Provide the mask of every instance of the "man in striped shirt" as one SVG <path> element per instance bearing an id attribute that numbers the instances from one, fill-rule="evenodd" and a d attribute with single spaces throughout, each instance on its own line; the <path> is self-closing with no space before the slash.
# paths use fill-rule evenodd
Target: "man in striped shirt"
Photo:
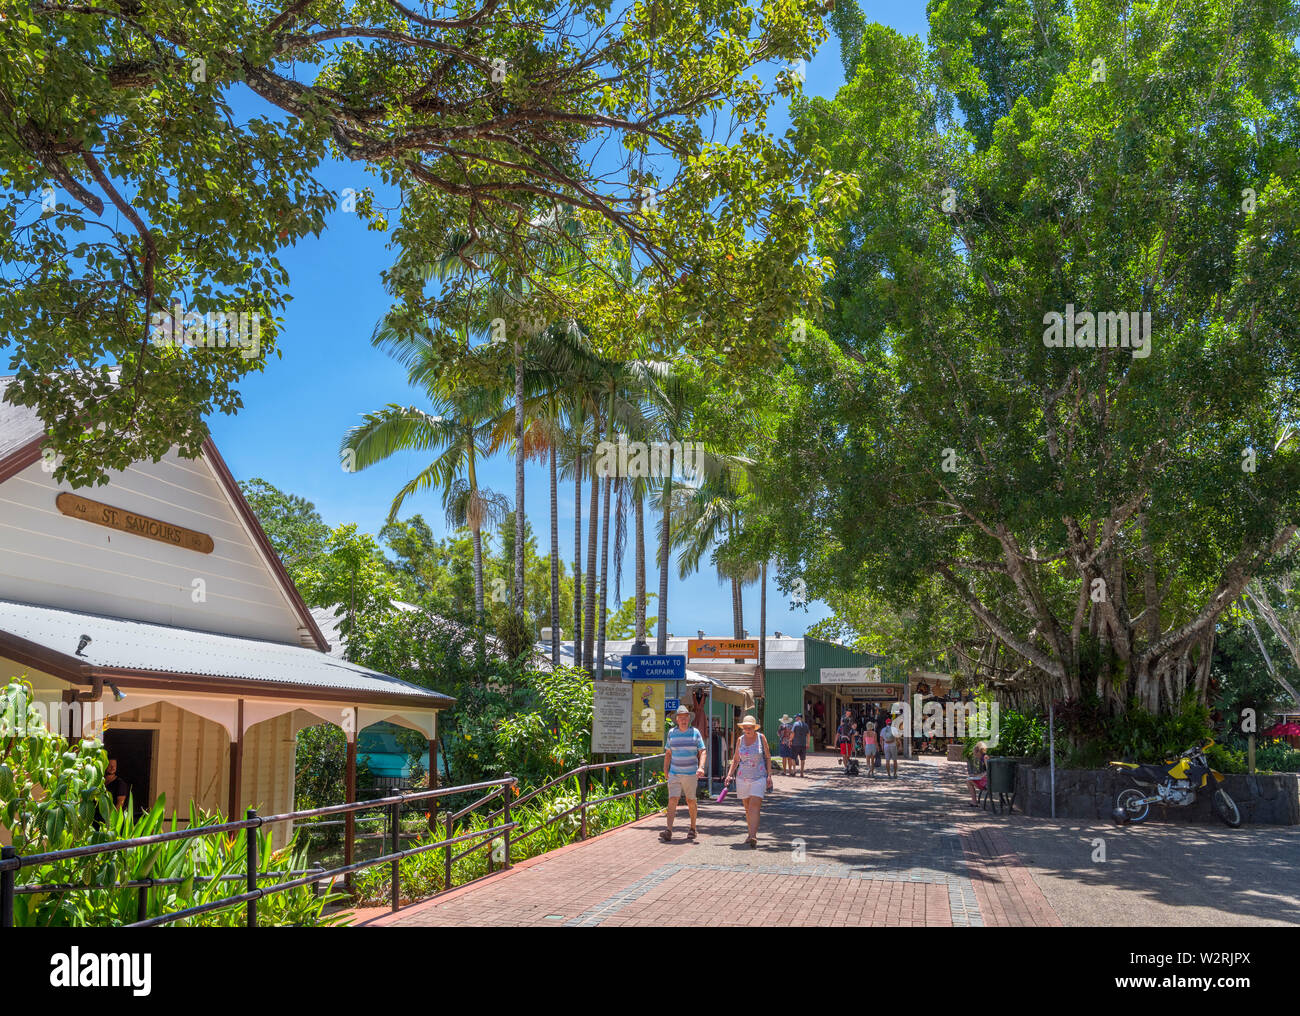
<path id="1" fill-rule="evenodd" d="M 706 748 L 702 735 L 691 723 L 691 710 L 683 703 L 676 712 L 676 725 L 667 735 L 664 772 L 668 790 L 667 827 L 659 836 L 663 842 L 671 842 L 673 825 L 679 797 L 685 797 L 690 818 L 690 829 L 686 837 L 688 841 L 696 840 L 697 799 L 696 792 L 698 780 L 705 775 Z"/>

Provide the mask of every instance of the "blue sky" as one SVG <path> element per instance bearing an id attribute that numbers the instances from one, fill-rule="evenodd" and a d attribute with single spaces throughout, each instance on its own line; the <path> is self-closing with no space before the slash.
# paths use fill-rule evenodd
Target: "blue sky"
<path id="1" fill-rule="evenodd" d="M 263 373 L 251 375 L 240 384 L 245 407 L 234 417 L 216 416 L 209 421 L 214 438 L 237 479 L 263 478 L 281 489 L 310 499 L 330 525 L 353 522 L 366 532 L 378 533 L 395 491 L 426 463 L 425 457 L 407 452 L 362 472 L 347 475 L 338 465 L 339 438 L 366 413 L 391 402 L 424 404 L 406 384 L 401 367 L 368 344 L 373 327 L 389 305 L 379 273 L 394 260 L 385 234 L 367 230 L 358 218 L 339 211 L 325 233 L 283 251 L 280 257 L 292 281 L 277 357 L 272 355 Z M 675 561 L 669 591 L 669 624 L 675 634 L 732 634 L 730 597 L 709 566 L 685 580 L 677 580 Z M 774 569 L 769 569 L 767 630 L 798 634 L 830 613 L 819 602 L 795 609 L 775 586 Z M 805 93 L 832 97 L 843 81 L 838 41 L 832 34 L 806 67 Z M 543 554 L 549 552 L 549 496 L 546 470 L 529 466 L 524 505 Z M 919 0 L 874 4 L 864 0 L 865 16 L 908 34 L 925 34 L 925 4 Z M 374 185 L 374 180 L 354 164 L 332 164 L 320 178 L 337 192 Z M 572 482 L 560 485 L 560 559 L 572 561 L 574 508 Z M 513 462 L 500 456 L 481 469 L 480 482 L 514 500 Z M 408 500 L 403 516 L 420 512 L 439 535 L 445 531 L 440 500 L 434 493 Z M 759 632 L 759 590 L 757 585 L 745 589 L 745 624 L 753 637 Z M 624 595 L 630 595 L 633 557 L 630 543 L 624 564 Z M 783 131 L 789 123 L 783 109 L 771 119 L 771 130 Z"/>

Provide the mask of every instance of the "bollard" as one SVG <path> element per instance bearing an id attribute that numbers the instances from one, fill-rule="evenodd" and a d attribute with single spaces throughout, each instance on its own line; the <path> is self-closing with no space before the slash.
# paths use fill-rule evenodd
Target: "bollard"
<path id="1" fill-rule="evenodd" d="M 257 891 L 258 853 L 257 831 L 261 826 L 250 826 L 245 830 L 246 836 L 246 883 L 247 891 L 251 893 Z M 247 901 L 246 906 L 246 925 L 251 928 L 256 927 L 258 922 L 257 906 L 258 900 L 254 898 Z M 246 813 L 246 818 L 251 819 L 257 818 L 257 810 L 249 808 Z"/>

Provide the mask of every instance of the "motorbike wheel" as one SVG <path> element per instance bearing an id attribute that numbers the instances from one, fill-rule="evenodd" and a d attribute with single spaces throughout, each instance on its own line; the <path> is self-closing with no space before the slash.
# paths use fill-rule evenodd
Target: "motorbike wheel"
<path id="1" fill-rule="evenodd" d="M 1216 789 L 1213 796 L 1214 810 L 1221 821 L 1231 828 L 1238 828 L 1242 823 L 1242 818 L 1238 806 L 1224 789 Z"/>
<path id="2" fill-rule="evenodd" d="M 1125 814 L 1127 821 L 1137 823 L 1142 821 L 1149 815 L 1149 804 L 1145 803 L 1145 793 L 1133 787 L 1122 791 L 1116 797 L 1116 808 Z"/>

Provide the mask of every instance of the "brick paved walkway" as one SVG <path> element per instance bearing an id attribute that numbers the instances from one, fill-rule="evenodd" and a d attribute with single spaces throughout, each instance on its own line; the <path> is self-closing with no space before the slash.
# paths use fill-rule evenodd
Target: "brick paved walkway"
<path id="1" fill-rule="evenodd" d="M 1060 925 L 1060 921 L 998 828 L 998 818 L 970 808 L 961 767 L 935 758 L 901 762 L 899 779 L 843 777 L 833 756 L 810 758 L 807 778 L 776 776 L 776 790 L 765 802 L 758 849 L 746 847 L 743 809 L 732 795 L 722 804 L 702 801 L 697 843 L 681 838 L 688 825 L 685 808 L 679 808 L 674 843 L 659 842 L 662 814 L 520 863 L 512 869 L 394 913 L 381 910 L 360 911 L 355 917 L 362 926 L 504 925 L 563 926 L 693 925 L 956 926 Z"/>

